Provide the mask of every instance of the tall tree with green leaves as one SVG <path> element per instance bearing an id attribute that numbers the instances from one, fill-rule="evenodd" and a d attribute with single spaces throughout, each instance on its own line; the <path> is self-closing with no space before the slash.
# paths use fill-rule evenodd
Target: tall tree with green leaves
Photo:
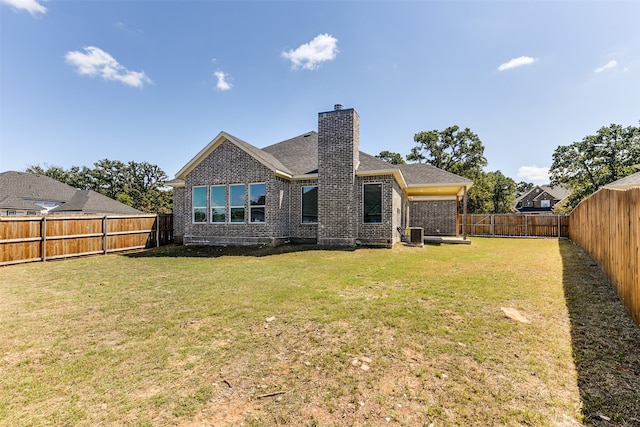
<path id="1" fill-rule="evenodd" d="M 640 127 L 629 126 L 624 128 L 616 123 L 609 126 L 600 128 L 595 135 L 587 135 L 580 141 L 574 142 L 569 145 L 557 147 L 553 154 L 553 161 L 550 169 L 551 185 L 563 185 L 571 191 L 568 202 L 570 208 L 576 207 L 579 202 L 607 184 L 629 175 L 637 171 L 634 165 L 640 164 Z"/>
<path id="2" fill-rule="evenodd" d="M 420 145 L 413 148 L 411 153 L 417 157 L 421 154 L 425 161 L 439 168 L 464 177 L 471 178 L 473 174 L 481 172 L 488 162 L 484 156 L 484 147 L 479 137 L 468 128 L 462 130 L 455 124 L 441 131 L 435 130 L 420 132 L 414 135 L 414 141 Z"/>
<path id="3" fill-rule="evenodd" d="M 381 153 L 375 156 L 375 157 L 379 158 L 391 164 L 404 164 L 406 163 L 401 154 L 385 150 L 380 152 Z"/>

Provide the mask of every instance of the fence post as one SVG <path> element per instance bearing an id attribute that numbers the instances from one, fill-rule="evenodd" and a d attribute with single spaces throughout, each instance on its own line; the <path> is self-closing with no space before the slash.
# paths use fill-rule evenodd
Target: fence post
<path id="1" fill-rule="evenodd" d="M 159 247 L 160 245 L 160 214 L 156 214 L 156 222 L 155 220 L 156 228 L 156 247 Z"/>
<path id="2" fill-rule="evenodd" d="M 106 214 L 103 218 L 102 222 L 103 242 L 103 254 L 106 254 L 108 246 L 107 245 L 108 234 L 107 221 L 107 217 Z"/>
<path id="3" fill-rule="evenodd" d="M 46 232 L 47 234 L 46 225 L 46 215 L 43 215 L 42 218 L 40 231 L 41 235 L 41 257 L 43 262 L 46 261 Z"/>

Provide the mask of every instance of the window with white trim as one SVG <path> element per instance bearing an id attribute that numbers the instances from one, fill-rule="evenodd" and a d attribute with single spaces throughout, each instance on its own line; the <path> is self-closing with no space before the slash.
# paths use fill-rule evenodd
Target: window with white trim
<path id="1" fill-rule="evenodd" d="M 265 211 L 266 189 L 266 183 L 256 183 L 254 184 L 249 184 L 249 219 L 251 223 L 265 223 Z"/>
<path id="2" fill-rule="evenodd" d="M 234 223 L 245 222 L 245 184 L 234 184 L 229 186 L 229 214 L 230 222 Z"/>
<path id="3" fill-rule="evenodd" d="M 226 185 L 216 185 L 210 187 L 210 192 L 211 214 L 210 221 L 213 223 L 226 223 Z"/>
<path id="4" fill-rule="evenodd" d="M 301 200 L 302 214 L 302 223 L 318 223 L 318 189 L 317 185 L 311 185 L 309 186 L 302 186 Z"/>
<path id="5" fill-rule="evenodd" d="M 551 206 L 551 201 L 549 200 L 541 200 L 541 208 L 550 208 Z"/>
<path id="6" fill-rule="evenodd" d="M 367 183 L 363 185 L 363 223 L 382 223 L 382 183 Z"/>
<path id="7" fill-rule="evenodd" d="M 192 221 L 195 223 L 200 223 L 207 222 L 207 186 L 199 186 L 193 187 L 192 196 L 192 204 L 193 208 L 192 217 Z"/>

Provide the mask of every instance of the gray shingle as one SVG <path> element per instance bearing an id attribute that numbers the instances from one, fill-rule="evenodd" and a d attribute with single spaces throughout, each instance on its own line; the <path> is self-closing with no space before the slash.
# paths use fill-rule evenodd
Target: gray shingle
<path id="1" fill-rule="evenodd" d="M 46 176 L 24 172 L 7 171 L 0 173 L 0 197 L 4 197 L 11 195 L 23 199 L 38 201 L 47 201 L 68 202 L 74 195 L 77 190 L 68 185 L 50 178 Z"/>
<path id="2" fill-rule="evenodd" d="M 78 190 L 70 201 L 49 211 L 51 213 L 63 213 L 120 214 L 125 214 L 129 215 L 142 214 L 143 212 L 105 196 L 92 190 Z"/>
<path id="3" fill-rule="evenodd" d="M 633 174 L 615 181 L 611 183 L 606 185 L 605 188 L 624 189 L 635 187 L 640 187 L 640 171 Z"/>

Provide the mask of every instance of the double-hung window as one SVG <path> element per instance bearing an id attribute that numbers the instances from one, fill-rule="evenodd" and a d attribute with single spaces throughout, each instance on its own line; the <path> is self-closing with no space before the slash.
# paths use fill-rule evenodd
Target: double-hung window
<path id="1" fill-rule="evenodd" d="M 207 186 L 198 186 L 193 188 L 193 194 L 192 207 L 193 205 L 192 219 L 194 223 L 202 223 L 207 222 Z"/>
<path id="2" fill-rule="evenodd" d="M 249 218 L 251 223 L 265 223 L 265 207 L 266 191 L 266 187 L 265 183 L 258 183 L 254 184 L 249 184 Z"/>
<path id="3" fill-rule="evenodd" d="M 235 223 L 241 222 L 245 222 L 245 184 L 235 184 L 233 185 L 229 185 L 229 212 L 230 222 Z"/>
<path id="4" fill-rule="evenodd" d="M 302 189 L 301 203 L 302 207 L 302 223 L 318 223 L 318 188 L 315 184 L 310 186 L 303 186 Z"/>
<path id="5" fill-rule="evenodd" d="M 226 222 L 226 186 L 222 185 L 210 186 L 211 217 L 210 221 L 213 223 L 222 223 Z"/>
<path id="6" fill-rule="evenodd" d="M 380 183 L 363 184 L 363 223 L 382 223 L 382 184 Z"/>

